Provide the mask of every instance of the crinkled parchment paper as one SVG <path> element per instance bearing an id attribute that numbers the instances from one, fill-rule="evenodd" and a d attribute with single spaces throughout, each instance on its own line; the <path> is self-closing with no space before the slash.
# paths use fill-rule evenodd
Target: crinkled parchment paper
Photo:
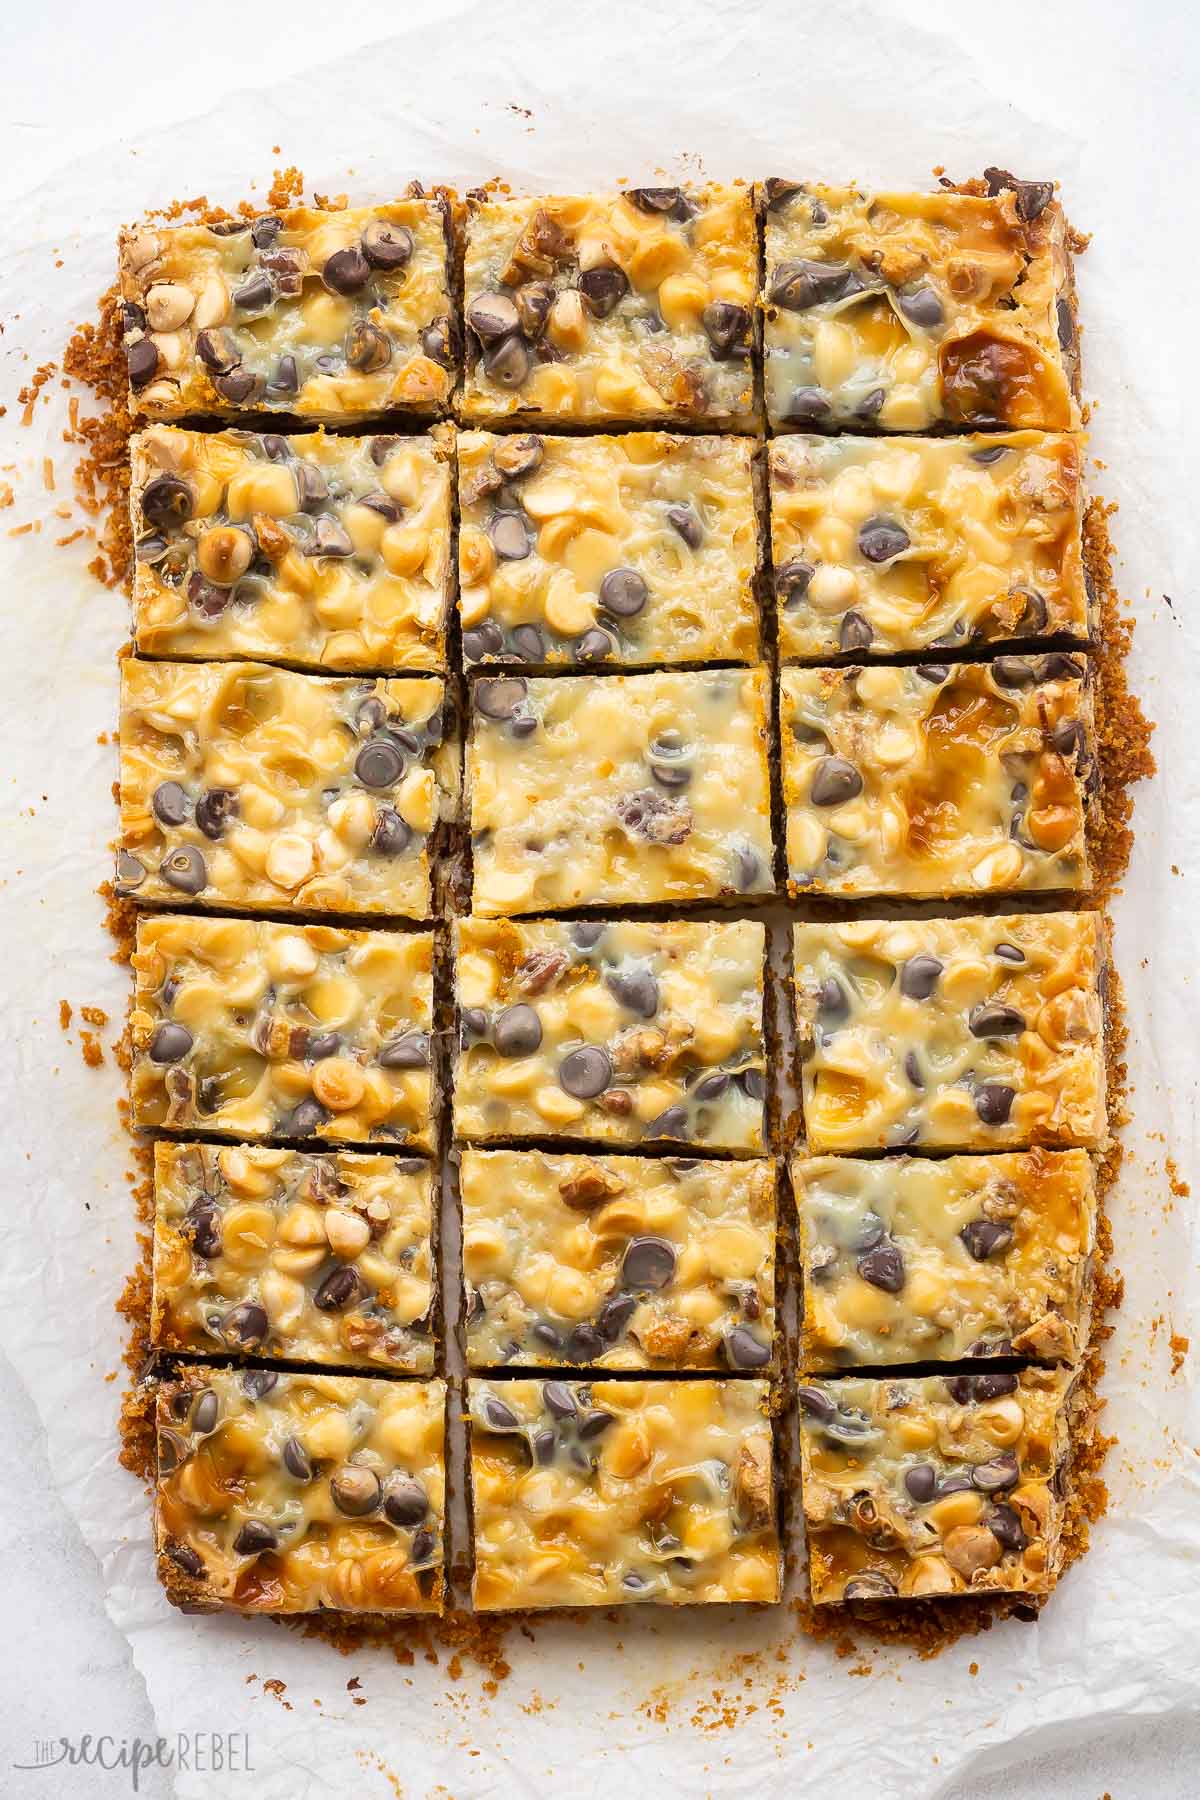
<path id="1" fill-rule="evenodd" d="M 1169 1338 L 1196 1318 L 1195 1202 L 1170 1192 L 1165 1159 L 1195 1170 L 1197 778 L 1197 437 L 1194 365 L 1194 129 L 1186 109 L 1198 59 L 1171 7 L 1038 6 L 1021 0 L 977 26 L 949 4 L 626 4 L 318 8 L 298 3 L 255 20 L 228 4 L 176 11 L 142 58 L 137 19 L 122 21 L 131 96 L 146 91 L 149 127 L 107 90 L 84 111 L 89 27 L 62 34 L 72 98 L 58 143 L 4 176 L 0 264 L 0 459 L 17 498 L 0 516 L 4 722 L 0 1077 L 7 1148 L 0 1258 L 0 1344 L 45 1433 L 45 1446 L 10 1444 L 6 1455 L 40 1459 L 102 1572 L 107 1611 L 128 1645 L 159 1731 L 247 1731 L 254 1775 L 148 1777 L 143 1791 L 191 1795 L 592 1795 L 621 1785 L 675 1794 L 832 1791 L 852 1796 L 1098 1795 L 1130 1745 L 1177 1743 L 1200 1694 L 1195 1645 L 1200 1508 L 1191 1358 L 1173 1374 Z M 134 1252 L 115 1064 L 91 1070 L 57 1021 L 60 998 L 123 1016 L 128 974 L 112 964 L 95 889 L 109 869 L 116 692 L 114 653 L 125 634 L 124 603 L 87 575 L 85 546 L 57 550 L 41 457 L 68 487 L 61 392 L 22 430 L 14 394 L 110 280 L 115 227 L 147 205 L 201 192 L 231 204 L 286 160 L 304 168 L 310 190 L 382 198 L 414 176 L 466 186 L 497 173 L 534 192 L 629 178 L 790 174 L 920 187 L 936 163 L 964 176 L 992 161 L 1061 182 L 1071 216 L 1098 239 L 1079 269 L 1098 490 L 1117 501 L 1122 584 L 1139 618 L 1132 677 L 1158 724 L 1159 779 L 1138 796 L 1136 853 L 1117 912 L 1117 952 L 1129 998 L 1134 1121 L 1114 1210 L 1117 1261 L 1129 1288 L 1108 1362 L 1111 1511 L 1037 1626 L 1004 1625 L 924 1663 L 904 1649 L 844 1658 L 795 1634 L 790 1609 L 725 1620 L 699 1611 L 543 1626 L 511 1641 L 512 1677 L 488 1695 L 478 1672 L 363 1653 L 350 1661 L 271 1623 L 179 1616 L 156 1589 L 143 1491 L 115 1462 L 120 1336 L 112 1305 Z M 118 1777 L 13 1773 L 25 1744 L 0 1744 L 0 1792 L 24 1795 L 125 1792 Z M 195 39 L 214 74 L 201 112 L 170 124 L 171 63 Z M 65 1697 L 57 1732 L 101 1729 L 83 1692 Z M 1195 1778 L 1163 1761 L 1156 1794 L 1196 1792 Z M 46 1618 L 74 1619 L 70 1591 L 45 1591 Z M 264 1678 L 283 1680 L 290 1709 L 261 1689 Z"/>

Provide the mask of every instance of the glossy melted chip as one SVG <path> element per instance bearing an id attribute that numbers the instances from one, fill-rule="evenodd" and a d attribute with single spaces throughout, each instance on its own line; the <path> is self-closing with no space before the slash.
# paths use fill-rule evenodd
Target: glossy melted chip
<path id="1" fill-rule="evenodd" d="M 987 197 L 955 193 L 865 195 L 856 191 L 773 181 L 766 184 L 764 345 L 767 415 L 778 429 L 902 432 L 943 429 L 1072 429 L 1077 427 L 1077 343 L 1066 222 L 1049 183 L 1025 183 Z"/>
<path id="2" fill-rule="evenodd" d="M 473 1500 L 474 1604 L 480 1611 L 642 1603 L 673 1605 L 778 1600 L 781 1580 L 767 1383 L 756 1380 L 582 1382 L 569 1380 L 485 1382 L 468 1382 Z"/>
<path id="3" fill-rule="evenodd" d="M 498 437 L 471 431 L 458 439 L 461 528 L 459 550 L 464 655 L 469 664 L 505 660 L 529 663 L 678 664 L 713 660 L 750 662 L 760 654 L 754 590 L 757 550 L 749 439 L 642 433 L 608 437 Z"/>
<path id="4" fill-rule="evenodd" d="M 1048 1593 L 1059 1571 L 1064 1507 L 1060 1477 L 1069 1461 L 1068 1418 L 1070 1371 L 1029 1369 L 1018 1374 L 975 1372 L 907 1379 L 852 1378 L 806 1383 L 797 1390 L 801 1421 L 802 1491 L 812 1597 L 817 1604 L 1004 1592 Z"/>
<path id="5" fill-rule="evenodd" d="M 694 189 L 642 188 L 615 195 L 521 199 L 475 197 L 467 222 L 465 260 L 466 375 L 462 416 L 475 424 L 515 418 L 546 422 L 689 422 L 737 428 L 754 424 L 755 408 L 751 357 L 757 250 L 750 191 L 716 185 Z"/>
<path id="6" fill-rule="evenodd" d="M 1058 634 L 1087 640 L 1092 625 L 1081 548 L 1082 490 L 1079 441 L 1070 435 L 1029 433 L 945 440 L 794 436 L 774 440 L 769 449 L 773 562 L 781 655 L 787 660 L 826 660 L 840 653 L 876 656 L 959 648 L 978 643 L 1011 642 L 1023 646 Z"/>
<path id="7" fill-rule="evenodd" d="M 584 1364 L 616 1370 L 730 1369 L 757 1372 L 771 1363 L 774 1349 L 775 1176 L 772 1164 L 547 1154 L 540 1151 L 465 1151 L 461 1167 L 468 1366 Z"/>
<path id="8" fill-rule="evenodd" d="M 918 1146 L 922 1149 L 1012 1149 L 1036 1145 L 1096 1147 L 1106 1134 L 1103 1022 L 1107 939 L 1101 914 L 1082 912 L 799 925 L 793 930 L 805 1132 L 812 1153 Z"/>
<path id="9" fill-rule="evenodd" d="M 446 665 L 445 626 L 451 576 L 449 439 L 443 426 L 430 437 L 339 437 L 320 432 L 294 437 L 238 431 L 203 433 L 158 424 L 133 438 L 131 510 L 136 549 L 133 594 L 136 645 L 141 654 L 213 659 L 244 656 L 322 670 L 443 670 Z"/>
<path id="10" fill-rule="evenodd" d="M 210 1353 L 229 1352 L 328 1365 L 375 1365 L 392 1372 L 431 1373 L 433 1366 L 434 1255 L 431 1240 L 432 1165 L 391 1155 L 312 1155 L 274 1148 L 158 1141 L 155 1147 L 155 1199 L 153 1342 L 165 1348 Z"/>
<path id="11" fill-rule="evenodd" d="M 471 917 L 456 924 L 456 979 L 460 1035 L 455 1084 L 455 1131 L 466 1139 L 551 1136 L 628 1143 L 678 1142 L 713 1151 L 760 1152 L 766 1147 L 764 1112 L 766 1087 L 763 1012 L 764 927 L 754 922 L 502 922 Z"/>
<path id="12" fill-rule="evenodd" d="M 443 411 L 451 389 L 455 359 L 447 272 L 445 204 L 439 199 L 411 198 L 380 207 L 327 211 L 296 207 L 274 215 L 207 225 L 147 226 L 121 234 L 120 274 L 125 346 L 134 409 L 153 419 L 275 411 L 334 423 L 359 421 L 397 410 L 430 417 Z"/>
<path id="13" fill-rule="evenodd" d="M 924 896 L 1086 888 L 1090 878 L 1085 825 L 1086 806 L 1098 783 L 1090 676 L 1084 657 L 1057 652 L 1042 658 L 1001 657 L 990 663 L 783 669 L 779 683 L 789 891 L 854 896 L 885 894 Z"/>
<path id="14" fill-rule="evenodd" d="M 445 1387 L 439 1380 L 420 1384 L 356 1377 L 197 1367 L 160 1386 L 157 1399 L 158 1472 L 155 1526 L 159 1573 L 169 1599 L 187 1610 L 291 1614 L 321 1611 L 440 1613 L 444 1605 Z"/>
<path id="15" fill-rule="evenodd" d="M 433 1150 L 437 1093 L 431 1077 L 432 973 L 433 941 L 431 934 L 361 931 L 233 919 L 159 915 L 139 919 L 133 963 L 137 982 L 131 1019 L 133 1125 L 140 1128 L 197 1129 L 239 1138 L 325 1139 L 340 1144 L 384 1143 Z"/>
<path id="16" fill-rule="evenodd" d="M 490 917 L 608 905 L 735 899 L 774 891 L 766 746 L 768 700 L 765 670 L 630 675 L 626 676 L 498 677 L 475 680 L 468 761 L 474 854 L 474 911 Z"/>
<path id="17" fill-rule="evenodd" d="M 796 1158 L 792 1164 L 804 1277 L 802 1366 L 812 1371 L 1016 1354 L 1073 1364 L 1086 1345 L 1090 1312 L 1091 1257 L 1095 1231 L 1095 1194 L 1089 1158 L 1084 1151 L 925 1158 L 860 1159 L 846 1157 Z"/>
<path id="18" fill-rule="evenodd" d="M 295 907 L 314 912 L 375 912 L 397 917 L 427 918 L 433 909 L 431 850 L 438 821 L 455 809 L 458 746 L 447 736 L 443 682 L 434 676 L 369 680 L 310 676 L 252 663 L 189 664 L 128 659 L 122 664 L 121 755 L 121 845 L 117 869 L 117 890 L 147 901 L 193 900 L 224 908 Z"/>

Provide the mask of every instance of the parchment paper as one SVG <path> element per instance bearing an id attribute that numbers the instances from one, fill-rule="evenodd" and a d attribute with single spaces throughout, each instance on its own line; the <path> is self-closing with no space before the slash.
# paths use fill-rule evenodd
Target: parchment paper
<path id="1" fill-rule="evenodd" d="M 0 517 L 4 718 L 0 1087 L 8 1148 L 0 1261 L 0 1345 L 41 1420 L 54 1485 L 103 1571 L 108 1613 L 128 1642 L 160 1731 L 247 1731 L 254 1777 L 178 1774 L 153 1790 L 187 1796 L 594 1795 L 622 1787 L 677 1794 L 820 1791 L 889 1797 L 1101 1792 L 1109 1763 L 1146 1738 L 1175 1743 L 1197 1708 L 1198 1429 L 1190 1358 L 1173 1374 L 1169 1338 L 1197 1317 L 1195 1202 L 1170 1193 L 1164 1159 L 1196 1169 L 1196 874 L 1200 867 L 1195 738 L 1200 659 L 1190 578 L 1197 567 L 1194 300 L 1195 45 L 1172 6 L 1046 8 L 1015 0 L 992 33 L 946 5 L 608 4 L 320 8 L 295 1 L 282 11 L 219 4 L 120 23 L 131 105 L 79 110 L 91 46 L 68 36 L 62 130 L 7 166 L 0 232 L 0 459 L 16 500 Z M 68 473 L 61 391 L 22 430 L 14 394 L 110 280 L 115 227 L 150 204 L 200 191 L 232 203 L 283 160 L 303 166 L 310 190 L 385 198 L 414 176 L 466 186 L 496 173 L 533 192 L 632 178 L 788 174 L 924 187 L 935 163 L 965 175 L 993 162 L 1061 180 L 1071 215 L 1098 240 L 1079 268 L 1097 488 L 1118 502 L 1124 586 L 1139 616 L 1133 678 L 1158 726 L 1159 779 L 1139 795 L 1137 852 L 1115 918 L 1130 1012 L 1134 1120 L 1114 1212 L 1117 1262 L 1128 1282 L 1106 1377 L 1111 1511 L 1037 1626 L 1006 1625 L 923 1663 L 909 1651 L 871 1649 L 861 1663 L 796 1636 L 786 1609 L 731 1621 L 698 1612 L 544 1627 L 511 1643 L 512 1676 L 490 1696 L 478 1672 L 362 1654 L 351 1663 L 270 1623 L 181 1616 L 163 1602 L 152 1572 L 145 1495 L 114 1460 L 120 1335 L 112 1303 L 135 1253 L 115 1066 L 85 1068 L 76 1031 L 59 1030 L 60 998 L 123 1018 L 128 972 L 113 966 L 94 890 L 109 871 L 116 701 L 114 652 L 126 634 L 124 604 L 85 573 L 90 548 L 55 549 Z M 0 1792 L 50 1795 L 54 1778 L 0 1769 Z M 1195 1793 L 1196 1781 L 1166 1764 L 1155 1792 Z M 181 61 L 182 117 L 171 122 L 171 67 Z M 284 1681 L 290 1709 L 261 1690 L 267 1676 Z M 44 455 L 54 458 L 59 492 L 43 492 Z"/>

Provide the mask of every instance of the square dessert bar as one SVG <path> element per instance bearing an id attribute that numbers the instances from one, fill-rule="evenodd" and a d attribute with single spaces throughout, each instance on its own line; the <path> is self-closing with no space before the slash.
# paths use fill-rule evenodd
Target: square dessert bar
<path id="1" fill-rule="evenodd" d="M 547 1154 L 539 1150 L 471 1150 L 464 1152 L 460 1173 L 466 1301 L 466 1347 L 468 1367 L 589 1365 L 614 1370 L 765 1369 L 775 1354 L 775 1175 L 772 1163 Z"/>
<path id="2" fill-rule="evenodd" d="M 904 1379 L 849 1378 L 805 1384 L 799 1388 L 802 1489 L 812 1597 L 817 1604 L 963 1594 L 1046 1593 L 1054 1586 L 1062 1559 L 1063 1481 L 1069 1462 L 1070 1371 L 1027 1369 L 1019 1373 L 973 1372 Z"/>
<path id="3" fill-rule="evenodd" d="M 475 913 L 497 916 L 607 905 L 725 900 L 774 892 L 767 747 L 767 673 L 755 670 L 531 678 L 508 676 L 475 680 L 468 759 Z"/>
<path id="4" fill-rule="evenodd" d="M 323 1155 L 239 1144 L 221 1146 L 161 1141 L 155 1145 L 154 1291 L 150 1334 L 155 1344 L 172 1351 L 246 1353 L 286 1361 L 382 1368 L 390 1372 L 431 1373 L 435 1259 L 431 1235 L 434 1170 L 428 1162 L 345 1152 Z"/>
<path id="5" fill-rule="evenodd" d="M 438 1091 L 431 1074 L 433 937 L 428 933 L 362 931 L 234 919 L 160 915 L 139 918 L 134 957 L 136 987 L 131 1022 L 133 1126 L 209 1132 L 237 1138 L 326 1139 L 338 1144 L 403 1145 L 431 1152 L 434 1146 Z"/>
<path id="6" fill-rule="evenodd" d="M 243 656 L 326 671 L 446 669 L 446 614 L 451 584 L 449 427 L 437 427 L 432 437 L 338 437 L 322 431 L 295 437 L 241 431 L 195 432 L 157 424 L 133 438 L 131 509 L 136 552 L 133 599 L 136 647 L 141 654 L 211 659 Z"/>
<path id="7" fill-rule="evenodd" d="M 802 1366 L 811 1371 L 1017 1354 L 1073 1364 L 1087 1344 L 1096 1204 L 1090 1159 L 1084 1150 L 1033 1151 L 1022 1154 L 954 1156 L 943 1159 L 819 1157 L 794 1159 L 792 1167 L 804 1277 Z"/>
<path id="8" fill-rule="evenodd" d="M 466 225 L 464 299 L 467 330 L 463 418 L 476 424 L 507 420 L 553 423 L 688 423 L 746 428 L 756 422 L 751 348 L 758 251 L 750 190 L 712 185 L 694 189 L 638 188 L 611 195 L 522 199 L 475 196 Z"/>
<path id="9" fill-rule="evenodd" d="M 809 1151 L 838 1153 L 919 1145 L 922 1150 L 1097 1147 L 1107 1132 L 1103 1031 L 1107 935 L 1100 913 L 1076 911 L 1019 915 L 798 925 L 793 932 L 805 1133 Z"/>
<path id="10" fill-rule="evenodd" d="M 1057 651 L 1041 658 L 1006 656 L 982 663 L 783 669 L 780 679 L 780 716 L 789 890 L 792 894 L 949 896 L 1018 890 L 1079 890 L 1091 881 L 1085 818 L 1098 782 L 1090 668 L 1083 657 Z"/>
<path id="11" fill-rule="evenodd" d="M 484 1382 L 468 1381 L 474 1553 L 473 1601 L 478 1611 L 650 1603 L 662 1605 L 776 1601 L 780 1595 L 781 1568 L 767 1383 L 759 1380 L 621 1381 L 587 1383 L 574 1380 Z"/>
<path id="12" fill-rule="evenodd" d="M 128 659 L 122 664 L 121 751 L 121 845 L 117 869 L 118 890 L 144 901 L 179 902 L 181 898 L 235 910 L 270 907 L 425 918 L 433 912 L 433 850 L 440 820 L 456 809 L 458 744 L 447 735 L 444 684 L 435 676 L 370 680 L 311 676 L 256 663 L 176 663 Z"/>
<path id="13" fill-rule="evenodd" d="M 1083 498 L 1079 441 L 1066 434 L 1027 433 L 954 439 L 788 436 L 769 446 L 773 562 L 781 655 L 785 660 L 820 661 L 844 653 L 886 656 L 1001 642 L 1023 646 L 1052 636 L 1089 639 L 1094 621 L 1084 574 L 1081 535 Z"/>
<path id="14" fill-rule="evenodd" d="M 445 1383 L 195 1367 L 160 1385 L 157 1396 L 158 1456 L 155 1527 L 159 1574 L 169 1599 L 186 1610 L 292 1614 L 325 1610 L 440 1614 L 444 1607 Z"/>
<path id="15" fill-rule="evenodd" d="M 978 196 L 954 192 L 866 195 L 857 191 L 773 180 L 765 188 L 764 358 L 768 418 L 779 429 L 888 432 L 993 428 L 1075 429 L 1079 424 L 1077 346 L 1067 225 L 1050 183 L 1020 183 L 1013 190 Z"/>
<path id="16" fill-rule="evenodd" d="M 124 339 L 134 409 L 153 419 L 275 411 L 330 422 L 358 422 L 395 410 L 428 417 L 444 411 L 453 383 L 454 351 L 447 263 L 446 206 L 441 199 L 418 196 L 378 207 L 328 211 L 297 207 L 272 215 L 169 227 L 148 225 L 122 233 L 119 247 Z"/>
<path id="17" fill-rule="evenodd" d="M 766 1062 L 763 1025 L 764 927 L 758 922 L 567 921 L 513 922 L 472 917 L 456 923 L 456 982 L 460 1035 L 455 1077 L 455 1129 L 466 1140 L 551 1136 L 643 1145 L 670 1140 L 708 1150 L 760 1154 L 766 1147 Z"/>
<path id="18" fill-rule="evenodd" d="M 468 431 L 458 439 L 460 606 L 467 663 L 513 660 L 531 664 L 613 662 L 627 666 L 727 661 L 754 662 L 760 651 L 754 586 L 758 548 L 749 439 L 643 432 L 605 437 L 496 436 Z"/>

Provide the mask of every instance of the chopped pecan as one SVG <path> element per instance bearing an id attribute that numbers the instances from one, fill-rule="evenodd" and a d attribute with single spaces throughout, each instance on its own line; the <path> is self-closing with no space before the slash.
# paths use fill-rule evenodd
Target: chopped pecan
<path id="1" fill-rule="evenodd" d="M 559 1191 L 566 1204 L 578 1210 L 586 1211 L 625 1191 L 625 1184 L 612 1174 L 596 1165 L 589 1165 L 575 1176 L 569 1177 L 559 1184 Z"/>
<path id="2" fill-rule="evenodd" d="M 627 832 L 657 844 L 676 845 L 683 843 L 692 832 L 693 816 L 690 808 L 680 800 L 664 798 L 649 788 L 621 797 L 616 803 L 616 813 Z"/>
<path id="3" fill-rule="evenodd" d="M 511 252 L 510 260 L 500 276 L 502 286 L 519 286 L 531 276 L 550 276 L 558 266 L 573 259 L 575 246 L 573 236 L 562 228 L 545 210 L 539 208 L 518 238 Z"/>
<path id="4" fill-rule="evenodd" d="M 565 951 L 545 949 L 532 952 L 522 962 L 518 971 L 519 984 L 524 991 L 533 994 L 539 994 L 555 981 L 560 973 L 569 966 L 569 959 Z"/>

